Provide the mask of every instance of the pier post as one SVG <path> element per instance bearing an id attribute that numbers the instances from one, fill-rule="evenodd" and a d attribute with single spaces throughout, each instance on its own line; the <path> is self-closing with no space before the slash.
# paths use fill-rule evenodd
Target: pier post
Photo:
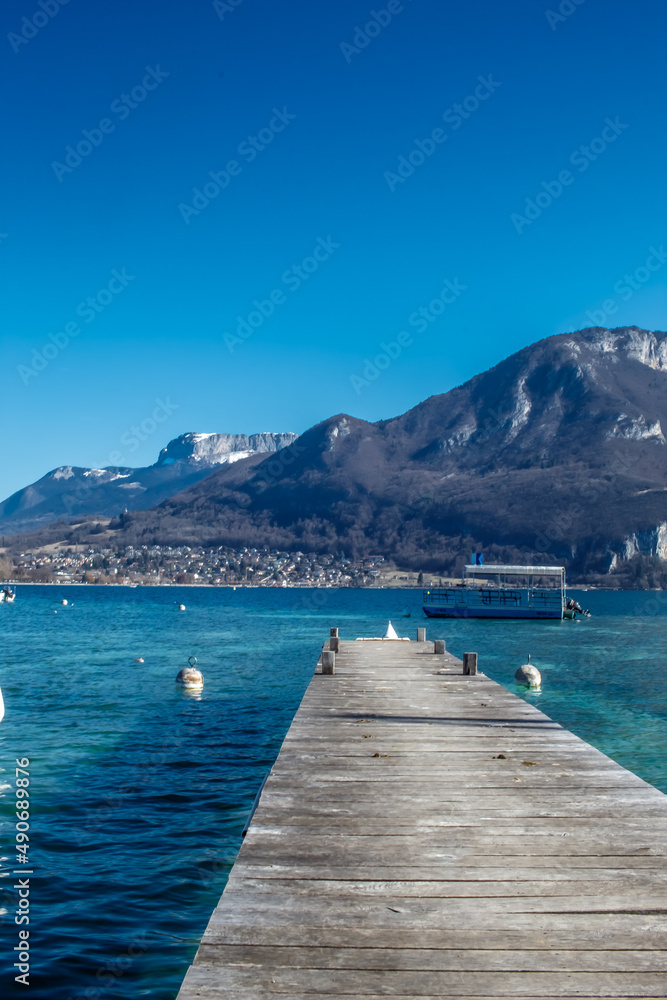
<path id="1" fill-rule="evenodd" d="M 333 638 L 338 638 L 339 636 L 339 631 L 338 627 L 331 627 L 330 630 L 330 637 Z"/>
<path id="2" fill-rule="evenodd" d="M 477 664 L 478 654 L 475 652 L 467 652 L 463 654 L 463 675 L 477 675 Z"/>
<path id="3" fill-rule="evenodd" d="M 335 674 L 335 652 L 328 650 L 323 650 L 321 659 L 322 663 L 322 674 L 327 675 L 331 675 Z"/>
<path id="4" fill-rule="evenodd" d="M 444 654 L 446 651 L 446 645 L 445 640 L 434 640 L 434 654 Z"/>
<path id="5" fill-rule="evenodd" d="M 337 627 L 331 627 L 330 632 L 329 649 L 335 653 L 339 652 L 340 646 L 339 631 Z"/>
<path id="6" fill-rule="evenodd" d="M 421 627 L 417 629 L 417 642 L 426 642 L 426 627 Z"/>

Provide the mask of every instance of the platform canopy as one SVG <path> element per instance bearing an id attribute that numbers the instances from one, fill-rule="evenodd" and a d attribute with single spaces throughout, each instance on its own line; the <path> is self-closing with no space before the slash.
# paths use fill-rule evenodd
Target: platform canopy
<path id="1" fill-rule="evenodd" d="M 499 564 L 487 564 L 485 565 L 467 565 L 464 567 L 466 575 L 479 575 L 483 576 L 498 575 L 537 576 L 556 576 L 561 577 L 565 572 L 564 567 L 558 566 L 526 566 Z"/>

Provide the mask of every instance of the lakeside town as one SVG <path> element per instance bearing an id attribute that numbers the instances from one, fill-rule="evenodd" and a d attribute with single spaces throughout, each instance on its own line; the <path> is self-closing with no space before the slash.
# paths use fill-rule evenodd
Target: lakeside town
<path id="1" fill-rule="evenodd" d="M 461 579 L 460 572 L 407 569 L 378 554 L 352 560 L 341 553 L 336 555 L 286 551 L 273 548 L 147 545 L 137 546 L 108 545 L 107 536 L 101 544 L 52 543 L 24 551 L 0 546 L 0 584 L 160 586 L 262 587 L 433 588 L 456 585 Z M 625 567 L 625 573 L 569 575 L 572 586 L 600 589 L 667 590 L 667 573 L 661 560 L 637 554 Z"/>
<path id="2" fill-rule="evenodd" d="M 35 551 L 20 552 L 11 559 L 0 556 L 0 577 L 6 582 L 20 583 L 146 586 L 157 585 L 298 587 L 318 587 L 429 586 L 440 581 L 420 573 L 398 570 L 380 555 L 354 561 L 341 556 L 309 554 L 268 549 L 216 547 L 212 548 L 183 546 L 175 547 L 154 545 L 137 547 L 54 546 Z"/>

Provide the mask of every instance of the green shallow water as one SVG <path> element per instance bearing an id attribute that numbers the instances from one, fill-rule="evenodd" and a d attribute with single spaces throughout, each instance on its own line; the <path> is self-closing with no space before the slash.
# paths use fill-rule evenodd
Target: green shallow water
<path id="1" fill-rule="evenodd" d="M 0 809 L 3 876 L 0 882 L 1 997 L 24 996 L 26 987 L 13 984 L 16 894 L 7 868 L 14 869 L 13 767 L 16 757 L 31 758 L 31 970 L 30 996 L 52 1000 L 150 997 L 161 1000 L 174 998 L 240 846 L 242 829 L 258 787 L 273 762 L 309 680 L 330 625 L 338 625 L 344 638 L 382 634 L 390 617 L 400 634 L 414 636 L 417 626 L 426 625 L 428 638 L 443 637 L 454 654 L 476 649 L 485 672 L 659 788 L 667 792 L 667 594 L 589 592 L 576 595 L 595 617 L 577 622 L 423 621 L 419 591 L 162 588 L 22 587 L 14 605 L 0 605 L 0 678 L 7 714 L 0 727 Z M 191 654 L 197 657 L 207 683 L 196 697 L 176 688 L 173 679 Z M 543 691 L 531 694 L 514 685 L 513 672 L 529 655 L 543 675 Z M 406 605 L 413 617 L 401 617 Z"/>

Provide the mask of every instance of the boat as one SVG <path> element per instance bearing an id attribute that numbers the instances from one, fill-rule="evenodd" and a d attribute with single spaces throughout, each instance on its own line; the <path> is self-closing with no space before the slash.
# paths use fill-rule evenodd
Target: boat
<path id="1" fill-rule="evenodd" d="M 539 566 L 496 564 L 481 565 L 477 563 L 464 566 L 461 583 L 451 587 L 432 588 L 423 592 L 423 611 L 428 618 L 561 619 L 579 614 L 590 617 L 579 604 L 567 598 L 565 568 L 561 566 Z"/>
<path id="2" fill-rule="evenodd" d="M 14 592 L 12 592 L 10 588 L 4 587 L 0 592 L 0 603 L 13 603 L 16 596 Z"/>

